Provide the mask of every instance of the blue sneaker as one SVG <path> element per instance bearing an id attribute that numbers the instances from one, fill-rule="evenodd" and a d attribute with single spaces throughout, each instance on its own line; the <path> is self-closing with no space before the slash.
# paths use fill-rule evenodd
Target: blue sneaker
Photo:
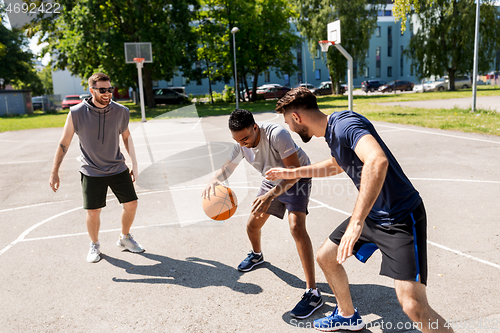
<path id="1" fill-rule="evenodd" d="M 252 250 L 247 256 L 240 264 L 237 269 L 240 271 L 245 272 L 249 271 L 258 265 L 264 263 L 264 259 L 262 254 L 260 255 L 255 254 Z"/>
<path id="2" fill-rule="evenodd" d="M 318 296 L 314 295 L 312 288 L 305 292 L 302 298 L 299 302 L 291 312 L 292 316 L 299 319 L 304 319 L 310 316 L 312 313 L 323 305 L 323 301 L 320 292 L 318 290 Z"/>
<path id="3" fill-rule="evenodd" d="M 338 306 L 335 310 L 331 315 L 324 318 L 318 319 L 314 321 L 314 328 L 318 329 L 318 330 L 327 332 L 341 330 L 359 331 L 365 327 L 365 324 L 363 320 L 356 309 L 354 315 L 350 318 L 345 318 L 338 314 Z"/>

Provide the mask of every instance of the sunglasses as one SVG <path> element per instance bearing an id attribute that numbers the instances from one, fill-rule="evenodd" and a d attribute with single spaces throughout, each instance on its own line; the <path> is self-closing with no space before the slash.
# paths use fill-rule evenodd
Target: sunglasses
<path id="1" fill-rule="evenodd" d="M 103 94 L 107 92 L 109 93 L 113 93 L 115 89 L 115 87 L 103 88 L 92 87 L 92 89 L 97 90 L 98 90 L 100 94 Z"/>

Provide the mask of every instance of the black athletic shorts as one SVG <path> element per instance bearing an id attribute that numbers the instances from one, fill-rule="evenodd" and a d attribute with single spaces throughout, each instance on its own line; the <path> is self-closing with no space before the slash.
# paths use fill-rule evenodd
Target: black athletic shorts
<path id="1" fill-rule="evenodd" d="M 427 250 L 426 243 L 427 235 L 426 231 L 427 227 L 425 207 L 422 202 L 410 215 L 401 221 L 391 224 L 383 225 L 376 223 L 367 217 L 361 236 L 355 245 L 353 253 L 363 264 L 379 248 L 382 254 L 382 260 L 380 274 L 386 276 L 399 280 L 404 280 L 419 281 L 425 285 L 427 284 Z M 339 245 L 350 219 L 349 217 L 329 236 L 330 240 L 336 244 Z"/>
<path id="2" fill-rule="evenodd" d="M 127 203 L 138 199 L 129 170 L 128 168 L 123 172 L 112 176 L 96 177 L 92 177 L 81 174 L 81 180 L 84 203 L 83 209 L 98 209 L 106 206 L 106 199 L 108 187 L 113 191 L 120 203 Z"/>

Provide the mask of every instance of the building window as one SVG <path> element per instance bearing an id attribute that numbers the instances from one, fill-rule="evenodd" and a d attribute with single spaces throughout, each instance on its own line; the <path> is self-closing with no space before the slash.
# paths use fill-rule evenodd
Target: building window
<path id="1" fill-rule="evenodd" d="M 364 69 L 364 77 L 367 78 L 369 77 L 369 69 L 370 68 L 366 67 Z"/>
<path id="2" fill-rule="evenodd" d="M 390 10 L 385 10 L 384 15 L 385 16 L 392 16 L 392 11 Z"/>
<path id="3" fill-rule="evenodd" d="M 357 78 L 357 73 L 358 69 L 357 65 L 357 61 L 353 61 L 353 78 Z"/>
<path id="4" fill-rule="evenodd" d="M 285 74 L 284 76 L 285 86 L 290 86 L 290 78 L 289 74 Z"/>
<path id="5" fill-rule="evenodd" d="M 380 77 L 381 75 L 381 47 L 377 47 L 376 50 L 376 77 Z"/>
<path id="6" fill-rule="evenodd" d="M 375 35 L 376 37 L 380 37 L 381 35 L 381 27 L 379 26 L 377 26 L 375 31 Z"/>
<path id="7" fill-rule="evenodd" d="M 401 47 L 400 64 L 400 75 L 401 77 L 404 76 L 403 70 L 404 64 L 403 56 L 404 48 L 402 45 Z"/>
<path id="8" fill-rule="evenodd" d="M 388 52 L 387 53 L 388 57 L 392 57 L 392 46 L 388 46 Z"/>
<path id="9" fill-rule="evenodd" d="M 303 77 L 302 72 L 298 72 L 297 75 L 297 77 L 298 83 L 302 83 L 303 81 Z"/>
<path id="10" fill-rule="evenodd" d="M 388 77 L 392 77 L 392 68 L 390 65 L 387 69 L 387 75 Z"/>
<path id="11" fill-rule="evenodd" d="M 268 71 L 264 72 L 264 81 L 265 83 L 269 83 L 270 81 L 270 73 L 271 72 Z"/>
<path id="12" fill-rule="evenodd" d="M 317 80 L 321 80 L 321 71 L 320 69 L 316 69 L 315 72 L 315 79 Z"/>
<path id="13" fill-rule="evenodd" d="M 392 26 L 389 26 L 388 29 L 388 38 L 391 39 L 393 38 L 391 38 L 392 36 Z"/>

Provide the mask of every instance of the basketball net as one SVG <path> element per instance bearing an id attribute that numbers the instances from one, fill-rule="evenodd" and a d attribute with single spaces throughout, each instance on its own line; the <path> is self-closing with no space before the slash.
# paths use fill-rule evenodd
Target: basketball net
<path id="1" fill-rule="evenodd" d="M 134 62 L 136 62 L 138 68 L 142 68 L 143 67 L 143 63 L 145 59 L 146 58 L 133 58 Z"/>
<path id="2" fill-rule="evenodd" d="M 318 42 L 321 48 L 322 53 L 323 52 L 327 52 L 330 46 L 335 44 L 335 42 L 324 40 Z"/>

